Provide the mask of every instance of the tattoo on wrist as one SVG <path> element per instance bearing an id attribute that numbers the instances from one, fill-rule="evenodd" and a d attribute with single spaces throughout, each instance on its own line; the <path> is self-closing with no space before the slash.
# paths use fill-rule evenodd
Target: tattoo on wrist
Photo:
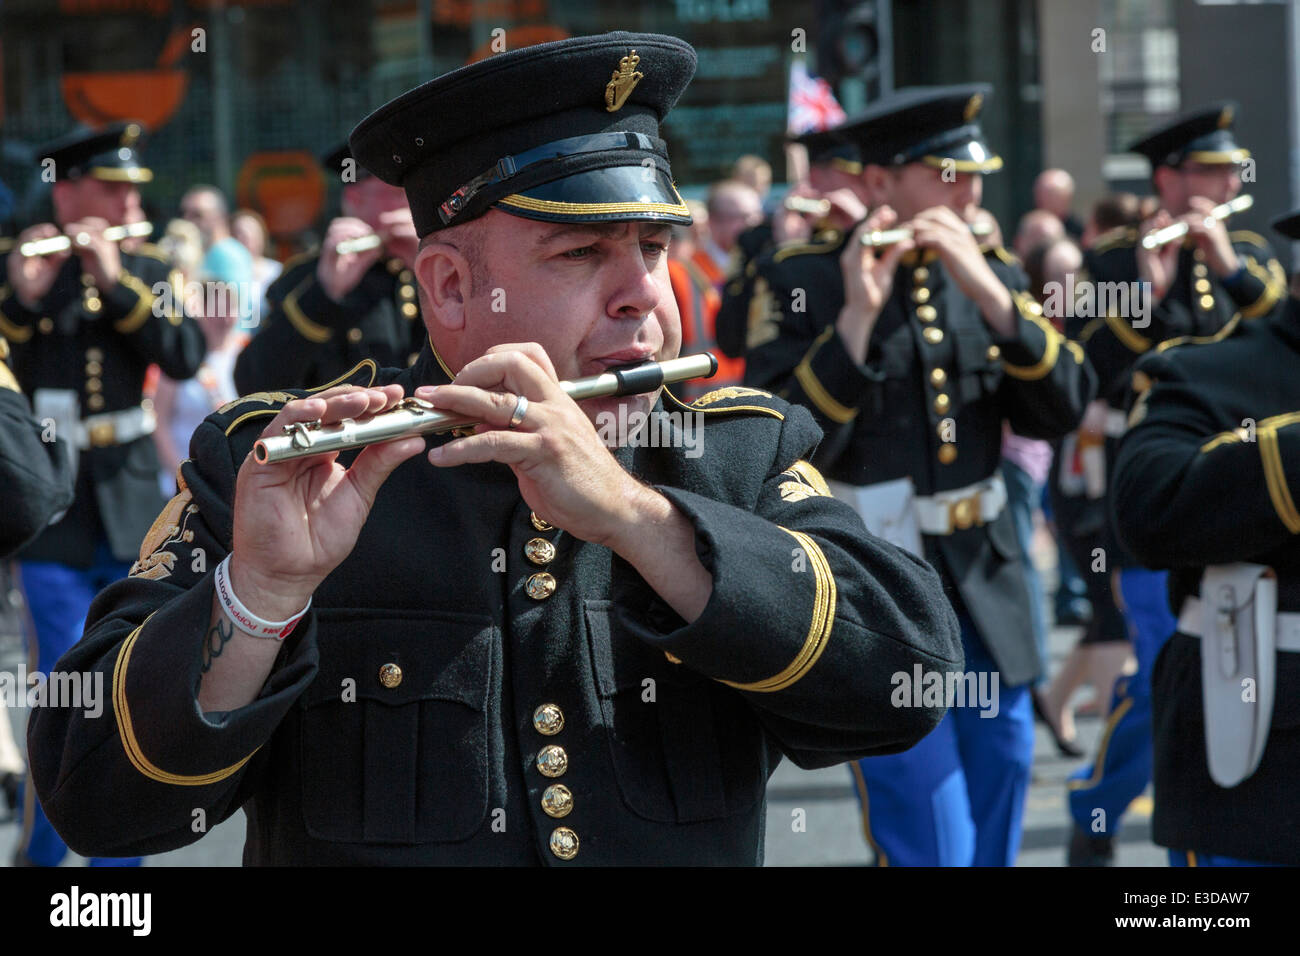
<path id="1" fill-rule="evenodd" d="M 206 674 L 210 669 L 214 660 L 222 654 L 225 647 L 234 636 L 234 625 L 222 614 L 206 634 L 202 651 L 202 660 L 201 673 Z"/>

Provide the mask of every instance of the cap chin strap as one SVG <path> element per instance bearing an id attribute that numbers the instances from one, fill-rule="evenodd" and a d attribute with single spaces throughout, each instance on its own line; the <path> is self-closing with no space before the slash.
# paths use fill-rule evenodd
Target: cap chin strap
<path id="1" fill-rule="evenodd" d="M 636 150 L 664 155 L 666 148 L 663 140 L 642 133 L 624 132 L 613 132 L 566 138 L 550 142 L 523 152 L 502 157 L 489 169 L 456 190 L 440 206 L 438 212 L 444 225 L 449 223 L 464 210 L 474 195 L 484 188 L 501 182 L 512 177 L 527 167 L 561 158 L 588 153 L 623 149 Z"/>

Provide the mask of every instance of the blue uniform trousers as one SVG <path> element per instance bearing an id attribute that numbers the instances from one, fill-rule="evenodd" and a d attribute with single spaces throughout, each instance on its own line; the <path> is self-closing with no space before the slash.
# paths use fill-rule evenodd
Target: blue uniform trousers
<path id="1" fill-rule="evenodd" d="M 978 701 L 950 709 L 938 727 L 911 749 L 899 754 L 863 759 L 849 765 L 862 807 L 864 834 L 876 854 L 878 866 L 1013 866 L 1020 846 L 1023 811 L 1030 778 L 1034 743 L 1032 704 L 1028 685 L 1012 688 L 991 684 L 998 670 L 966 613 L 959 613 L 968 672 L 988 674 L 986 687 L 997 687 L 995 716 L 980 716 L 994 708 L 981 708 Z"/>
<path id="2" fill-rule="evenodd" d="M 94 563 L 90 569 L 80 569 L 55 562 L 20 562 L 24 590 L 35 628 L 37 648 L 27 667 L 47 674 L 54 669 L 58 660 L 81 639 L 89 606 L 99 590 L 128 574 L 131 564 L 114 560 L 106 541 L 101 540 L 96 550 Z M 67 846 L 49 823 L 29 782 L 24 795 L 24 831 L 19 847 L 29 862 L 39 866 L 58 866 L 67 854 Z M 140 858 L 96 858 L 89 861 L 92 866 L 139 866 Z M 105 703 L 105 716 L 111 712 Z"/>

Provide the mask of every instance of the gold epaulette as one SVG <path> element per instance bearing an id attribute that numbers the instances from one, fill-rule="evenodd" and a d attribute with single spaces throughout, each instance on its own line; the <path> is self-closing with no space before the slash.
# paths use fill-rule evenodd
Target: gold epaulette
<path id="1" fill-rule="evenodd" d="M 773 261 L 779 263 L 792 256 L 810 254 L 824 254 L 835 249 L 840 243 L 843 235 L 837 230 L 826 230 L 814 236 L 809 241 L 795 240 L 781 244 L 773 254 Z"/>
<path id="2" fill-rule="evenodd" d="M 1234 230 L 1229 232 L 1229 238 L 1232 243 L 1247 243 L 1264 250 L 1271 250 L 1271 246 L 1264 237 L 1257 233 L 1249 230 Z"/>
<path id="3" fill-rule="evenodd" d="M 713 390 L 689 403 L 682 402 L 665 387 L 664 394 L 667 399 L 680 408 L 693 412 L 699 412 L 708 416 L 720 414 L 742 413 L 767 415 L 782 420 L 787 403 L 766 391 L 742 386 L 725 386 Z"/>
<path id="4" fill-rule="evenodd" d="M 1238 312 L 1218 332 L 1207 336 L 1183 336 L 1172 338 L 1158 344 L 1156 348 L 1156 353 L 1162 353 L 1177 346 L 1213 344 L 1227 338 L 1240 326 L 1242 316 Z"/>
<path id="5" fill-rule="evenodd" d="M 991 245 L 981 247 L 981 252 L 985 255 L 994 255 L 1006 265 L 1021 268 L 1022 264 L 1018 257 L 1017 257 L 1002 246 L 990 244 Z"/>
<path id="6" fill-rule="evenodd" d="M 231 419 L 223 425 L 225 434 L 229 435 L 245 421 L 256 418 L 276 415 L 285 403 L 339 385 L 345 384 L 369 387 L 377 377 L 378 367 L 373 359 L 364 359 L 347 372 L 332 381 L 307 389 L 261 391 L 242 396 L 222 406 L 213 415 L 218 418 L 227 417 Z"/>
<path id="7" fill-rule="evenodd" d="M 159 245 L 147 242 L 142 244 L 135 249 L 131 250 L 131 254 L 149 257 L 170 265 L 171 261 Z"/>
<path id="8" fill-rule="evenodd" d="M 1113 248 L 1118 248 L 1135 244 L 1137 239 L 1137 228 L 1129 226 L 1120 226 L 1107 231 L 1099 235 L 1094 241 L 1090 251 L 1094 254 L 1099 254 L 1108 251 Z"/>

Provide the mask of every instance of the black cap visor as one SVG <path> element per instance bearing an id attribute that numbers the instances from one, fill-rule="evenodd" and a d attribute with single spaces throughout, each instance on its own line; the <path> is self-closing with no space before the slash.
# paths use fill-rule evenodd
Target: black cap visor
<path id="1" fill-rule="evenodd" d="M 668 174 L 653 164 L 609 166 L 576 173 L 506 196 L 494 203 L 494 208 L 519 217 L 548 222 L 598 222 L 649 221 L 689 226 L 692 221 L 689 209 L 678 193 Z"/>

